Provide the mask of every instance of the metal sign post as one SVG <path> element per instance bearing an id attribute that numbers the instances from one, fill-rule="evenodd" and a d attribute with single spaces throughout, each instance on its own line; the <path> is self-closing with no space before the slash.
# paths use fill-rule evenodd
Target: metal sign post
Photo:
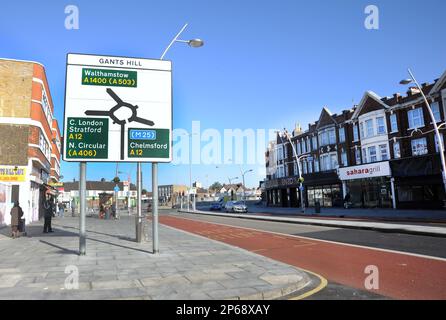
<path id="1" fill-rule="evenodd" d="M 136 223 L 136 241 L 140 243 L 142 240 L 142 208 L 141 204 L 142 190 L 142 177 L 141 164 L 139 161 L 137 164 L 137 213 L 135 221 Z"/>
<path id="2" fill-rule="evenodd" d="M 79 231 L 80 229 L 79 238 L 79 255 L 85 255 L 86 253 L 86 222 L 85 224 L 86 216 L 86 162 L 80 162 L 80 173 L 79 190 L 80 208 Z"/>
<path id="3" fill-rule="evenodd" d="M 154 162 L 152 164 L 152 198 L 153 203 L 152 208 L 152 238 L 153 252 L 154 254 L 159 253 L 158 236 L 158 163 Z"/>

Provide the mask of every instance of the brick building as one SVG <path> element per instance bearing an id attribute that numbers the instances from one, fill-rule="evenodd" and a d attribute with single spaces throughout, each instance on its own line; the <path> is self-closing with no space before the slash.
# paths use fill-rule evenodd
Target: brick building
<path id="1" fill-rule="evenodd" d="M 35 62 L 0 59 L 0 183 L 5 194 L 5 200 L 0 219 L 0 223 L 8 224 L 10 218 L 9 211 L 12 202 L 18 200 L 24 211 L 26 223 L 38 220 L 43 214 L 42 201 L 46 191 L 55 192 L 48 184 L 58 182 L 60 175 L 60 133 L 57 121 L 53 116 L 54 108 L 44 68 L 40 63 Z"/>
<path id="2" fill-rule="evenodd" d="M 395 93 L 392 97 L 381 97 L 371 91 L 367 91 L 359 104 L 338 114 L 332 114 L 327 108 L 323 109 L 317 121 L 308 126 L 308 130 L 303 131 L 297 126 L 293 131 L 291 140 L 295 150 L 284 135 L 277 135 L 277 139 L 269 144 L 266 154 L 267 177 L 265 183 L 268 206 L 300 206 L 299 181 L 299 172 L 294 150 L 299 160 L 304 180 L 304 204 L 313 207 L 317 201 L 324 207 L 342 206 L 346 195 L 350 194 L 350 201 L 354 207 L 432 208 L 442 208 L 445 199 L 440 158 L 437 141 L 429 113 L 420 93 L 417 88 L 411 87 L 404 96 Z M 446 72 L 432 84 L 426 83 L 422 84 L 422 90 L 428 98 L 436 121 L 444 141 L 446 97 Z"/>

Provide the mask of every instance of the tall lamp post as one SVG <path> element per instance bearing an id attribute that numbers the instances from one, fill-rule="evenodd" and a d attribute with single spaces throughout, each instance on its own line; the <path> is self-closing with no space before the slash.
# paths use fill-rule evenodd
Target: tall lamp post
<path id="1" fill-rule="evenodd" d="M 437 142 L 439 146 L 440 156 L 442 167 L 442 177 L 445 194 L 446 192 L 446 165 L 444 151 L 445 153 L 444 146 L 443 139 L 442 139 L 434 116 L 430 105 L 421 87 L 418 82 L 415 78 L 412 72 L 409 67 L 408 72 L 410 76 L 410 79 L 405 79 L 400 81 L 400 84 L 405 85 L 412 83 L 416 85 L 420 92 L 423 98 L 426 105 L 432 122 L 434 127 L 435 133 L 437 138 Z"/>
<path id="2" fill-rule="evenodd" d="M 302 213 L 305 213 L 304 192 L 303 194 L 303 183 L 302 170 L 300 164 L 300 160 L 309 156 L 305 155 L 298 157 L 300 156 L 298 156 L 294 145 L 291 140 L 291 138 L 287 130 L 284 130 L 284 133 L 288 140 L 291 145 L 293 152 L 297 162 L 299 174 L 299 186 L 301 202 L 301 207 Z M 282 142 L 283 143 L 284 143 L 282 137 L 278 131 L 278 133 L 280 138 Z"/>
<path id="3" fill-rule="evenodd" d="M 190 209 L 190 193 L 192 190 L 192 154 L 191 156 L 192 150 L 192 136 L 194 135 L 198 135 L 195 133 L 185 133 L 187 134 L 183 134 L 183 136 L 188 136 L 189 138 L 189 184 L 188 203 L 187 201 L 188 207 L 188 212 Z M 194 197 L 195 199 L 195 194 Z"/>
<path id="4" fill-rule="evenodd" d="M 253 172 L 253 169 L 250 169 L 243 172 L 241 166 L 240 167 L 240 171 L 242 176 L 243 186 L 243 201 L 244 205 L 246 204 L 245 201 L 246 198 L 245 193 L 245 174 L 251 172 Z"/>

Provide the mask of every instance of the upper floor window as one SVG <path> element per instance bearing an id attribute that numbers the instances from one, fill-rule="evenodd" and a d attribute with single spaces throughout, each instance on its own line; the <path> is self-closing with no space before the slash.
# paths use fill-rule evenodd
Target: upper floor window
<path id="1" fill-rule="evenodd" d="M 421 107 L 411 110 L 409 110 L 407 114 L 408 114 L 409 129 L 413 129 L 421 127 L 425 126 L 424 125 L 424 121 L 423 112 Z"/>
<path id="2" fill-rule="evenodd" d="M 319 146 L 324 146 L 330 144 L 336 144 L 336 137 L 335 128 L 329 128 L 327 129 L 326 129 L 319 131 L 318 135 L 319 137 Z"/>
<path id="3" fill-rule="evenodd" d="M 415 139 L 411 141 L 412 153 L 413 156 L 423 155 L 428 153 L 427 146 L 427 142 L 426 138 L 418 138 L 420 139 Z"/>
<path id="4" fill-rule="evenodd" d="M 440 122 L 441 120 L 441 118 L 439 104 L 438 102 L 434 102 L 430 104 L 434 118 L 436 122 Z"/>
<path id="5" fill-rule="evenodd" d="M 331 167 L 330 162 L 329 154 L 323 154 L 325 155 L 321 155 L 320 158 L 321 171 L 325 171 L 330 170 Z"/>
<path id="6" fill-rule="evenodd" d="M 304 155 L 307 151 L 307 146 L 305 142 L 305 140 L 304 138 L 301 142 L 302 148 L 302 152 Z"/>
<path id="7" fill-rule="evenodd" d="M 312 173 L 313 172 L 313 168 L 312 167 L 313 161 L 308 161 L 308 173 Z"/>
<path id="8" fill-rule="evenodd" d="M 342 166 L 346 167 L 347 165 L 348 167 L 347 154 L 345 150 L 344 149 L 341 154 L 341 162 Z"/>
<path id="9" fill-rule="evenodd" d="M 364 129 L 364 125 L 361 121 L 360 126 L 360 137 L 363 138 L 365 137 Z"/>
<path id="10" fill-rule="evenodd" d="M 368 163 L 367 155 L 367 151 L 366 148 L 362 148 L 362 157 L 363 163 Z"/>
<path id="11" fill-rule="evenodd" d="M 301 155 L 302 154 L 301 145 L 300 141 L 298 140 L 296 143 L 297 151 L 296 151 L 298 155 Z"/>
<path id="12" fill-rule="evenodd" d="M 396 114 L 391 114 L 390 117 L 391 132 L 397 132 L 398 130 L 397 119 Z"/>
<path id="13" fill-rule="evenodd" d="M 337 153 L 334 153 L 330 154 L 330 160 L 331 168 L 329 169 L 336 169 L 334 168 L 338 167 L 338 162 Z"/>
<path id="14" fill-rule="evenodd" d="M 368 152 L 369 158 L 368 156 L 369 162 L 376 162 L 377 160 L 376 147 L 374 146 L 370 146 L 372 147 L 368 147 Z"/>
<path id="15" fill-rule="evenodd" d="M 307 174 L 307 164 L 306 160 L 303 160 L 302 163 L 303 174 Z"/>
<path id="16" fill-rule="evenodd" d="M 342 127 L 340 128 L 339 129 L 339 142 L 341 143 L 345 142 L 345 129 L 346 128 Z"/>
<path id="17" fill-rule="evenodd" d="M 377 133 L 380 134 L 385 134 L 386 132 L 384 117 L 378 117 L 376 118 L 377 128 Z"/>
<path id="18" fill-rule="evenodd" d="M 354 139 L 352 140 L 357 141 L 359 140 L 358 131 L 358 125 L 356 124 L 354 124 L 353 129 L 353 137 Z"/>
<path id="19" fill-rule="evenodd" d="M 389 159 L 387 145 L 385 144 L 381 145 L 378 147 L 380 148 L 381 160 L 384 161 Z"/>
<path id="20" fill-rule="evenodd" d="M 335 130 L 336 129 L 332 128 L 328 130 L 329 138 L 329 144 L 336 144 L 336 137 Z"/>
<path id="21" fill-rule="evenodd" d="M 281 144 L 277 146 L 277 159 L 279 160 L 283 160 L 284 156 L 283 151 L 283 145 Z"/>
<path id="22" fill-rule="evenodd" d="M 314 160 L 314 172 L 319 172 L 319 161 L 317 157 L 315 157 Z"/>
<path id="23" fill-rule="evenodd" d="M 306 141 L 307 143 L 307 152 L 310 152 L 311 150 L 311 141 L 309 137 L 308 136 Z"/>
<path id="24" fill-rule="evenodd" d="M 317 142 L 317 138 L 318 137 L 314 136 L 312 138 L 312 150 L 317 150 L 318 146 Z"/>
<path id="25" fill-rule="evenodd" d="M 440 149 L 439 146 L 437 136 L 436 134 L 434 135 L 435 139 L 435 148 L 437 153 L 438 153 Z M 443 144 L 443 148 L 444 146 L 444 137 L 442 133 L 440 133 L 441 138 L 442 136 L 443 142 L 442 140 Z"/>
<path id="26" fill-rule="evenodd" d="M 365 121 L 366 131 L 366 137 L 370 137 L 374 136 L 374 133 L 373 120 L 371 119 Z"/>
<path id="27" fill-rule="evenodd" d="M 397 159 L 401 158 L 400 145 L 399 141 L 398 141 L 393 144 L 394 158 Z"/>
<path id="28" fill-rule="evenodd" d="M 360 149 L 356 149 L 355 151 L 355 155 L 356 165 L 362 164 L 361 163 L 361 158 L 360 151 L 361 153 Z"/>

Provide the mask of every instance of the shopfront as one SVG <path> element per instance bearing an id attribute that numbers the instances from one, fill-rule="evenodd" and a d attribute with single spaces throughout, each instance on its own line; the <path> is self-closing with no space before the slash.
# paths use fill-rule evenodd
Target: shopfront
<path id="1" fill-rule="evenodd" d="M 388 160 L 383 162 L 380 162 L 356 166 L 341 168 L 339 170 L 339 178 L 341 178 L 344 197 L 348 194 L 351 196 L 349 201 L 351 207 L 365 208 L 390 208 L 395 207 L 396 203 L 394 196 L 394 189 L 393 180 L 391 177 L 391 172 Z"/>
<path id="2" fill-rule="evenodd" d="M 267 197 L 267 206 L 286 207 L 300 207 L 300 203 L 299 184 L 298 177 L 290 177 L 286 178 L 265 181 L 265 185 Z"/>
<path id="3" fill-rule="evenodd" d="M 397 208 L 402 209 L 443 209 L 445 197 L 444 188 L 441 175 L 441 164 L 439 154 L 434 155 L 428 155 L 411 158 L 401 159 L 390 161 L 393 178 L 394 176 L 397 202 Z"/>

